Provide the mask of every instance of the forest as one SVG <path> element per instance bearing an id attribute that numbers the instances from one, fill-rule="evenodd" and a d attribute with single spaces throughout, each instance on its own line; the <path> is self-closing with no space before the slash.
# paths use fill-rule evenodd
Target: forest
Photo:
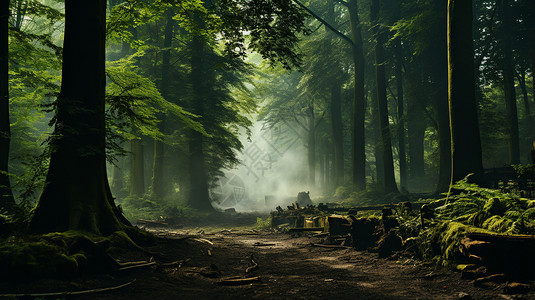
<path id="1" fill-rule="evenodd" d="M 535 94 L 535 0 L 1 0 L 0 17 L 0 297 L 108 299 L 169 297 L 212 299 L 335 298 L 380 299 L 495 299 L 499 296 L 526 299 L 535 296 Z"/>

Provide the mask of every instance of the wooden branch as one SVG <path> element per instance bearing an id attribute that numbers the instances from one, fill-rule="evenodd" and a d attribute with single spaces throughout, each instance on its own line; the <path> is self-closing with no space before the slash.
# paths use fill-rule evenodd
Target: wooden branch
<path id="1" fill-rule="evenodd" d="M 354 44 L 352 40 L 344 34 L 339 31 L 326 21 L 303 4 L 297 0 L 293 0 L 293 1 L 305 10 L 312 16 L 317 20 L 327 27 L 329 29 L 335 34 L 337 35 L 347 42 L 352 46 L 354 46 Z"/>
<path id="2" fill-rule="evenodd" d="M 252 266 L 251 266 L 247 268 L 246 267 L 245 273 L 249 273 L 258 269 L 259 267 L 257 263 L 255 261 L 252 255 L 251 255 L 250 259 L 251 259 Z"/>
<path id="3" fill-rule="evenodd" d="M 230 279 L 221 279 L 220 281 L 216 282 L 221 285 L 228 285 L 232 286 L 239 285 L 243 285 L 261 281 L 259 276 L 255 276 L 257 277 L 246 278 Z"/>
<path id="4" fill-rule="evenodd" d="M 118 271 L 123 271 L 132 270 L 140 268 L 148 267 L 151 266 L 156 265 L 156 262 L 149 262 L 147 263 L 135 265 L 132 265 L 124 267 L 118 269 Z"/>
<path id="5" fill-rule="evenodd" d="M 70 291 L 62 292 L 45 293 L 23 294 L 0 294 L 0 298 L 17 298 L 30 297 L 34 298 L 47 297 L 68 296 L 73 295 L 81 295 L 95 293 L 110 291 L 116 290 L 130 285 L 135 282 L 135 279 L 127 283 L 117 286 L 105 288 L 92 289 L 88 290 L 77 291 L 69 292 Z"/>
<path id="6" fill-rule="evenodd" d="M 290 228 L 289 230 L 290 234 L 292 232 L 296 232 L 313 231 L 324 231 L 324 227 L 312 227 L 306 228 L 302 227 L 304 228 Z"/>
<path id="7" fill-rule="evenodd" d="M 338 249 L 348 249 L 352 247 L 350 247 L 339 245 L 329 245 L 321 244 L 311 243 L 312 246 L 317 247 L 323 248 Z"/>

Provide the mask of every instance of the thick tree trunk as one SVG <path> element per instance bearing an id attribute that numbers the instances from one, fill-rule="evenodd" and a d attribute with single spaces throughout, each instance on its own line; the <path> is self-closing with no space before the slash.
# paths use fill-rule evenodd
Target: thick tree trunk
<path id="1" fill-rule="evenodd" d="M 173 34 L 173 11 L 170 7 L 166 13 L 167 18 L 166 25 L 164 32 L 164 43 L 163 45 L 164 49 L 162 57 L 162 71 L 161 76 L 162 76 L 160 89 L 163 98 L 169 101 L 170 89 L 170 50 Z M 152 188 L 153 197 L 161 198 L 165 193 L 163 173 L 164 167 L 164 141 L 154 140 L 154 156 L 153 165 Z M 165 132 L 165 115 L 162 115 L 160 124 L 158 125 L 161 132 Z"/>
<path id="2" fill-rule="evenodd" d="M 353 117 L 353 154 L 352 152 L 353 183 L 357 188 L 362 190 L 366 188 L 366 174 L 365 170 L 366 166 L 365 149 L 365 132 L 364 125 L 365 121 L 364 72 L 364 61 L 363 46 L 361 28 L 358 12 L 357 0 L 350 0 L 348 4 L 349 12 L 350 16 L 351 30 L 353 45 L 352 53 L 355 70 L 354 77 L 355 87 L 354 94 Z"/>
<path id="3" fill-rule="evenodd" d="M 375 26 L 376 41 L 375 48 L 375 58 L 376 80 L 378 104 L 379 122 L 379 126 L 381 134 L 383 165 L 384 183 L 384 188 L 386 192 L 399 192 L 396 184 L 394 171 L 392 147 L 389 122 L 388 105 L 387 101 L 385 65 L 384 48 L 385 34 Z M 378 26 L 379 14 L 381 6 L 380 0 L 373 0 L 371 4 L 371 18 L 377 27 Z"/>
<path id="4" fill-rule="evenodd" d="M 407 190 L 407 161 L 406 156 L 405 133 L 404 99 L 403 80 L 403 74 L 402 67 L 403 63 L 402 48 L 400 37 L 395 40 L 395 57 L 396 61 L 395 68 L 396 85 L 397 93 L 397 112 L 398 124 L 397 133 L 399 158 L 400 176 L 400 186 L 402 190 Z"/>
<path id="5" fill-rule="evenodd" d="M 334 171 L 335 175 L 333 178 L 334 185 L 338 186 L 344 183 L 344 163 L 343 140 L 343 127 L 342 123 L 341 102 L 341 85 L 337 82 L 333 82 L 331 89 L 331 116 L 332 132 L 334 148 Z"/>
<path id="6" fill-rule="evenodd" d="M 9 102 L 9 93 L 8 58 L 9 54 L 8 39 L 8 21 L 10 13 L 9 6 L 10 1 L 6 0 L 2 2 L 0 9 L 0 96 L 0 211 L 6 210 L 9 211 L 15 203 L 11 188 L 8 172 L 10 137 Z"/>
<path id="7" fill-rule="evenodd" d="M 315 185 L 316 180 L 315 177 L 316 153 L 315 125 L 314 107 L 311 103 L 307 109 L 308 119 L 308 139 L 307 137 L 308 143 L 307 151 L 308 163 L 308 169 L 309 173 L 308 180 L 310 187 L 316 186 Z"/>
<path id="8" fill-rule="evenodd" d="M 518 125 L 518 118 L 515 86 L 514 77 L 514 67 L 511 36 L 511 21 L 509 0 L 500 0 L 501 9 L 503 18 L 502 42 L 504 59 L 503 60 L 503 79 L 506 109 L 508 121 L 509 147 L 509 164 L 520 164 L 519 132 Z"/>
<path id="9" fill-rule="evenodd" d="M 105 78 L 104 70 L 105 54 L 106 0 L 65 0 L 66 17 L 61 91 L 58 100 L 55 133 L 57 138 L 52 141 L 53 150 L 45 186 L 31 220 L 30 228 L 36 232 L 64 231 L 72 229 L 104 234 L 123 229 L 123 222 L 127 222 L 116 209 L 107 180 L 105 154 Z"/>
<path id="10" fill-rule="evenodd" d="M 213 209 L 209 196 L 208 183 L 204 149 L 204 138 L 202 134 L 194 130 L 190 130 L 189 145 L 189 152 L 190 160 L 189 164 L 190 182 L 190 187 L 188 199 L 189 205 L 193 208 L 204 211 L 212 211 Z M 207 78 L 207 66 L 204 62 L 206 58 L 206 49 L 205 51 L 206 41 L 200 36 L 194 36 L 191 47 L 191 71 L 190 78 L 194 96 L 192 107 L 194 113 L 200 116 L 204 116 L 204 110 L 207 100 L 207 93 L 210 88 Z"/>
<path id="11" fill-rule="evenodd" d="M 448 0 L 448 7 L 448 97 L 450 117 L 450 125 L 452 129 L 453 173 L 452 180 L 456 181 L 471 173 L 480 172 L 482 168 L 482 157 L 480 135 L 475 101 L 474 78 L 474 57 L 472 33 L 472 1 L 466 0 Z"/>

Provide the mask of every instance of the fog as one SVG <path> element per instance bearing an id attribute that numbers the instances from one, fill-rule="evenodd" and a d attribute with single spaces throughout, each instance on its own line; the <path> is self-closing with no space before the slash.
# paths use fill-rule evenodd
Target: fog
<path id="1" fill-rule="evenodd" d="M 277 205 L 287 205 L 291 203 L 290 197 L 295 201 L 298 192 L 310 191 L 311 196 L 318 195 L 321 191 L 318 187 L 309 185 L 306 179 L 308 174 L 307 159 L 307 150 L 304 143 L 304 133 L 288 122 L 284 121 L 278 122 L 274 125 L 269 125 L 262 121 L 258 121 L 252 126 L 250 139 L 245 133 L 240 137 L 244 147 L 239 156 L 241 163 L 234 169 L 225 171 L 225 177 L 218 178 L 212 183 L 211 196 L 215 206 L 222 209 L 234 208 L 238 211 L 273 211 Z"/>

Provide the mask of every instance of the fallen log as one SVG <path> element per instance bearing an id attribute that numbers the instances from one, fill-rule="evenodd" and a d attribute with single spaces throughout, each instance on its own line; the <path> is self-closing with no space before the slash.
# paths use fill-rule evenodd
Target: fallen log
<path id="1" fill-rule="evenodd" d="M 535 236 L 525 235 L 512 235 L 481 233 L 468 233 L 464 239 L 460 242 L 460 252 L 469 257 L 476 258 L 493 273 L 504 273 L 510 276 L 534 278 L 535 260 L 533 254 L 535 251 Z"/>
<path id="2" fill-rule="evenodd" d="M 144 219 L 140 219 L 135 222 L 139 225 L 151 226 L 158 227 L 169 227 L 168 223 L 161 221 L 148 220 Z"/>

